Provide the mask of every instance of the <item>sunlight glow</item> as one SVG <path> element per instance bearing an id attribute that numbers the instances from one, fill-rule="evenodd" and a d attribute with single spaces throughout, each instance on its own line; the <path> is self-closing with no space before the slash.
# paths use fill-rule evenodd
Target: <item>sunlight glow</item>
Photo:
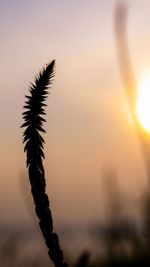
<path id="1" fill-rule="evenodd" d="M 138 119 L 143 128 L 150 133 L 150 71 L 146 73 L 141 80 L 138 85 L 137 92 L 137 96 L 136 111 Z"/>

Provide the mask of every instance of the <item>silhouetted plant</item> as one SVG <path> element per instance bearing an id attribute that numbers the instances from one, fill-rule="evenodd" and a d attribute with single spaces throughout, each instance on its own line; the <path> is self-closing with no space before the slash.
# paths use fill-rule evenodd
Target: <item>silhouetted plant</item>
<path id="1" fill-rule="evenodd" d="M 75 265 L 75 267 L 88 267 L 89 266 L 89 262 L 90 254 L 88 251 L 83 251 L 85 252 L 82 252 L 77 261 Z"/>
<path id="2" fill-rule="evenodd" d="M 31 190 L 35 205 L 35 210 L 39 220 L 39 224 L 46 244 L 48 248 L 48 253 L 51 259 L 54 263 L 56 267 L 66 267 L 67 265 L 63 259 L 63 253 L 60 247 L 58 238 L 57 234 L 53 232 L 53 221 L 48 198 L 46 192 L 45 171 L 44 173 L 43 161 L 44 155 L 43 148 L 44 140 L 40 133 L 45 131 L 43 128 L 43 124 L 46 120 L 42 116 L 46 114 L 44 108 L 46 106 L 45 101 L 47 97 L 48 93 L 48 87 L 52 84 L 52 80 L 54 76 L 55 61 L 54 60 L 44 68 L 35 79 L 35 83 L 31 85 L 30 90 L 30 95 L 26 97 L 26 105 L 23 107 L 27 110 L 23 114 L 23 118 L 25 122 L 20 126 L 26 128 L 23 135 L 23 143 L 25 143 L 24 152 L 25 150 L 27 158 L 26 162 L 28 170 L 29 178 L 31 186 Z"/>

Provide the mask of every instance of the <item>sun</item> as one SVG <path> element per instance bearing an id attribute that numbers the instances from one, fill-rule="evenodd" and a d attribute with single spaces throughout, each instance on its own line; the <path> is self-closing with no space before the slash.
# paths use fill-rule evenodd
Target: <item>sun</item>
<path id="1" fill-rule="evenodd" d="M 137 117 L 141 125 L 146 131 L 150 133 L 150 71 L 148 72 L 146 72 L 146 73 L 140 81 L 137 88 L 137 96 L 136 109 Z"/>

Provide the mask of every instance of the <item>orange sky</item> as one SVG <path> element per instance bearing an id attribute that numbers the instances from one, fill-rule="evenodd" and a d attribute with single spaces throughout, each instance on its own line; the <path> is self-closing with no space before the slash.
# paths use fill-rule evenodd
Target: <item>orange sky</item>
<path id="1" fill-rule="evenodd" d="M 48 189 L 48 193 L 52 202 L 52 207 L 57 221 L 96 219 L 104 212 L 104 205 L 101 179 L 103 167 L 110 164 L 118 173 L 120 185 L 131 200 L 130 205 L 131 209 L 146 184 L 140 151 L 127 115 L 127 109 L 118 69 L 113 25 L 115 0 L 71 1 L 67 0 L 61 1 L 27 1 L 23 3 L 17 0 L 11 1 L 4 0 L 0 4 L 0 15 L 1 19 L 0 28 L 1 41 L 0 46 L 0 56 L 1 60 L 0 69 L 1 76 L 0 83 L 0 119 L 1 123 L 0 140 L 1 151 L 0 156 L 0 203 L 1 221 L 31 220 L 29 209 L 24 202 L 28 199 L 26 184 L 18 179 L 24 179 L 25 158 L 23 154 L 22 137 L 22 131 L 18 128 L 21 124 L 21 115 L 24 97 L 30 83 L 44 64 L 55 58 L 56 62 L 56 74 L 51 95 L 48 100 L 46 133 L 46 159 L 45 163 Z M 137 80 L 150 66 L 150 36 L 149 32 L 150 18 L 150 0 L 134 0 L 130 2 L 128 26 L 129 45 Z"/>

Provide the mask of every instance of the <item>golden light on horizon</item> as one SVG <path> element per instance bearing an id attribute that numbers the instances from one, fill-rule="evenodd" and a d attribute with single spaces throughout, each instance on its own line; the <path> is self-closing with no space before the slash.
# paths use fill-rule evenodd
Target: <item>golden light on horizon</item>
<path id="1" fill-rule="evenodd" d="M 136 113 L 139 121 L 141 125 L 146 131 L 150 133 L 150 71 L 148 72 L 146 72 L 142 79 L 140 81 L 137 88 L 137 96 L 136 109 Z"/>

